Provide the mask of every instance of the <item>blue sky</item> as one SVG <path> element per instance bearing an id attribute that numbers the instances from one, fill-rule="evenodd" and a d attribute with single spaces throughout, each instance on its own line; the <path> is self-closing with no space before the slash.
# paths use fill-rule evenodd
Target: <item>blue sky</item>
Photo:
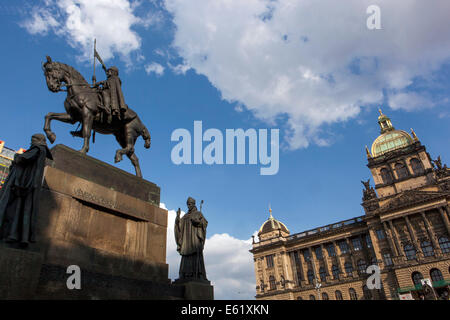
<path id="1" fill-rule="evenodd" d="M 42 131 L 46 112 L 63 112 L 64 93 L 48 92 L 41 67 L 46 55 L 75 67 L 89 82 L 92 75 L 92 39 L 96 36 L 98 50 L 108 66 L 116 65 L 119 69 L 126 103 L 138 113 L 152 135 L 152 146 L 148 151 L 140 138 L 136 144 L 136 153 L 140 160 L 144 178 L 161 186 L 161 200 L 169 210 L 184 209 L 187 196 L 205 200 L 203 211 L 209 222 L 208 235 L 220 241 L 244 241 L 243 252 L 249 248 L 247 241 L 267 218 L 270 202 L 274 217 L 284 222 L 293 233 L 361 215 L 362 181 L 370 177 L 364 147 L 370 146 L 379 133 L 377 121 L 379 107 L 390 117 L 395 127 L 409 132 L 412 127 L 433 158 L 441 154 L 444 164 L 450 158 L 449 139 L 450 40 L 448 36 L 449 23 L 443 12 L 448 12 L 449 6 L 444 0 L 432 8 L 419 1 L 405 13 L 403 5 L 380 1 L 382 30 L 368 30 L 366 25 L 368 1 L 352 1 L 339 7 L 332 1 L 222 1 L 125 1 L 48 0 L 44 1 L 0 1 L 0 27 L 2 47 L 0 90 L 2 114 L 0 137 L 11 148 L 28 147 L 30 135 Z M 280 167 L 277 175 L 261 177 L 258 165 L 174 165 L 169 155 L 175 143 L 170 141 L 171 133 L 178 128 L 185 128 L 192 132 L 194 120 L 202 120 L 204 129 L 216 128 L 224 132 L 230 128 L 280 129 Z M 98 135 L 88 154 L 111 164 L 118 145 L 113 137 Z M 219 297 L 239 298 L 238 292 L 248 290 L 242 297 L 251 298 L 254 283 L 252 261 L 247 257 L 250 266 L 238 271 L 236 277 L 245 276 L 249 284 L 246 289 L 228 288 L 219 293 Z M 69 133 L 75 126 L 53 122 L 52 127 L 57 136 L 57 142 L 80 150 L 83 141 L 71 137 Z M 130 172 L 135 172 L 127 158 L 116 166 Z M 103 70 L 97 67 L 97 81 L 105 78 Z M 107 16 L 111 11 L 118 16 Z"/>

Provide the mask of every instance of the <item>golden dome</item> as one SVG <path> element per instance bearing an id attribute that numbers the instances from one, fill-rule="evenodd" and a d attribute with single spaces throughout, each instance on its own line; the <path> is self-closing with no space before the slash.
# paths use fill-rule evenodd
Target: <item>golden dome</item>
<path id="1" fill-rule="evenodd" d="M 273 218 L 271 209 L 269 209 L 270 215 L 268 219 L 263 223 L 258 232 L 258 236 L 265 233 L 268 233 L 272 231 L 280 230 L 288 234 L 290 233 L 287 227 L 281 222 Z"/>
<path id="2" fill-rule="evenodd" d="M 413 140 L 410 135 L 406 132 L 402 130 L 394 130 L 381 134 L 373 143 L 371 149 L 372 156 L 375 157 L 391 151 L 405 147 L 409 145 L 413 144 Z"/>
<path id="3" fill-rule="evenodd" d="M 390 120 L 390 118 L 383 114 L 380 108 L 380 115 L 378 118 L 378 122 L 380 126 L 381 131 L 381 135 L 373 142 L 371 149 L 371 156 L 375 157 L 394 150 L 406 147 L 414 143 L 413 139 L 406 131 L 400 130 L 395 130 Z"/>

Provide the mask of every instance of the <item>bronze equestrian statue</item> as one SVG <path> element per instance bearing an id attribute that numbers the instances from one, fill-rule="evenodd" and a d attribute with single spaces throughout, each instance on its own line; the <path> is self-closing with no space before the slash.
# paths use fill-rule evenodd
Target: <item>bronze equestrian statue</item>
<path id="1" fill-rule="evenodd" d="M 99 133 L 104 134 L 113 134 L 122 148 L 117 150 L 115 156 L 115 163 L 121 161 L 124 154 L 130 159 L 136 171 L 136 176 L 142 177 L 138 159 L 134 152 L 134 146 L 137 138 L 141 135 L 145 142 L 145 148 L 150 148 L 151 138 L 147 129 L 138 116 L 132 109 L 127 106 L 120 109 L 121 113 L 120 116 L 109 117 L 109 113 L 105 108 L 105 103 L 102 98 L 102 94 L 97 84 L 92 87 L 77 70 L 70 66 L 59 62 L 53 62 L 51 58 L 47 55 L 47 60 L 43 65 L 43 69 L 46 79 L 48 89 L 53 92 L 67 91 L 67 96 L 64 102 L 66 113 L 48 113 L 45 117 L 45 121 L 44 130 L 51 144 L 55 141 L 56 137 L 55 133 L 51 131 L 50 122 L 54 120 L 72 124 L 79 122 L 82 126 L 81 130 L 77 131 L 71 131 L 71 134 L 76 137 L 80 137 L 84 139 L 84 143 L 80 152 L 86 154 L 89 150 L 89 142 L 92 130 Z"/>

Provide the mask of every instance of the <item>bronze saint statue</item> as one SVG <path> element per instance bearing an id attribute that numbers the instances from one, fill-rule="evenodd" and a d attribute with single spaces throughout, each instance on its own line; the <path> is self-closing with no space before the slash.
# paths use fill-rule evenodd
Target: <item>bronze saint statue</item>
<path id="1" fill-rule="evenodd" d="M 195 199 L 188 197 L 187 202 L 188 211 L 181 219 L 180 217 L 181 211 L 179 207 L 175 221 L 175 237 L 177 245 L 177 251 L 182 255 L 179 272 L 179 280 L 192 280 L 207 281 L 203 256 L 203 252 L 206 236 L 207 221 L 195 205 Z"/>
<path id="2" fill-rule="evenodd" d="M 86 154 L 89 150 L 89 142 L 92 130 L 104 134 L 113 134 L 122 148 L 115 151 L 115 162 L 121 161 L 124 154 L 131 160 L 138 177 L 142 177 L 138 159 L 134 152 L 134 146 L 138 137 L 142 136 L 145 142 L 145 148 L 150 148 L 151 139 L 148 130 L 133 110 L 125 105 L 120 87 L 120 81 L 117 68 L 110 68 L 110 75 L 105 85 L 109 90 L 106 96 L 110 96 L 111 100 L 110 104 L 113 109 L 117 107 L 122 110 L 121 116 L 108 119 L 109 115 L 102 103 L 102 95 L 98 91 L 98 86 L 91 86 L 77 70 L 63 63 L 53 61 L 47 55 L 47 61 L 43 64 L 43 68 L 48 88 L 52 92 L 67 91 L 67 96 L 64 102 L 66 113 L 48 113 L 45 117 L 44 131 L 52 144 L 57 137 L 52 131 L 50 125 L 52 119 L 73 124 L 80 122 L 83 128 L 79 131 L 71 131 L 72 136 L 84 138 L 84 143 L 80 152 Z"/>
<path id="3" fill-rule="evenodd" d="M 37 215 L 39 207 L 39 196 L 41 188 L 45 163 L 46 158 L 52 159 L 51 153 L 47 146 L 44 134 L 36 134 L 32 136 L 30 148 L 22 154 L 15 154 L 14 160 L 10 168 L 10 172 L 0 193 L 0 239 L 4 239 L 8 242 L 19 242 L 22 244 L 27 244 L 35 241 Z"/>

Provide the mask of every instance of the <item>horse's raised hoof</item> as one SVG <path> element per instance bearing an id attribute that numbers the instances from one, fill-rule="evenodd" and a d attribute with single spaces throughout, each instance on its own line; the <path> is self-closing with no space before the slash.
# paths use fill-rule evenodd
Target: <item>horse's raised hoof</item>
<path id="1" fill-rule="evenodd" d="M 56 135 L 52 132 L 52 133 L 47 134 L 47 137 L 50 142 L 51 143 L 53 144 L 56 139 Z"/>
<path id="2" fill-rule="evenodd" d="M 147 141 L 145 141 L 145 143 L 144 147 L 147 149 L 151 148 L 150 147 L 150 143 L 147 139 Z"/>
<path id="3" fill-rule="evenodd" d="M 115 163 L 117 163 L 121 161 L 122 161 L 123 157 L 122 159 L 122 155 L 118 154 L 117 153 L 114 159 Z"/>

